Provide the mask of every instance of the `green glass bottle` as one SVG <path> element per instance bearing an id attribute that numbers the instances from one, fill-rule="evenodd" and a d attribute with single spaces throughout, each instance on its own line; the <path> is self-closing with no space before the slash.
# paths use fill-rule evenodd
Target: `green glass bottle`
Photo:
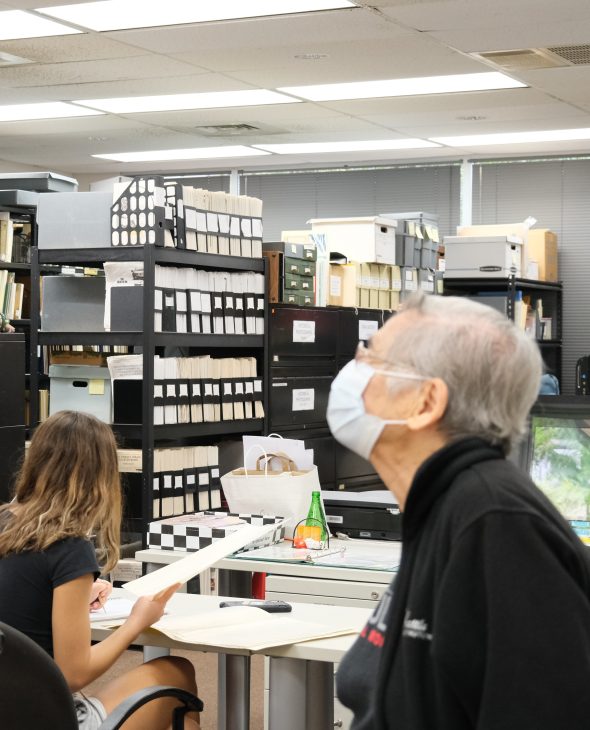
<path id="1" fill-rule="evenodd" d="M 306 520 L 306 526 L 309 531 L 311 537 L 312 533 L 324 546 L 327 542 L 329 533 L 328 532 L 326 519 L 321 500 L 319 490 L 312 492 L 312 500 Z M 313 530 L 314 527 L 318 529 Z"/>

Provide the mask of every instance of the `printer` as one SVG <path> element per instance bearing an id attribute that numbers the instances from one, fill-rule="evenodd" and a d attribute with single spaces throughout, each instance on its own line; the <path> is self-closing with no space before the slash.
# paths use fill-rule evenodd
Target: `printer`
<path id="1" fill-rule="evenodd" d="M 401 513 L 392 493 L 387 490 L 373 490 L 360 492 L 342 491 L 324 491 L 322 495 L 328 527 L 332 533 L 342 532 L 352 538 L 363 538 L 381 540 L 401 540 Z"/>

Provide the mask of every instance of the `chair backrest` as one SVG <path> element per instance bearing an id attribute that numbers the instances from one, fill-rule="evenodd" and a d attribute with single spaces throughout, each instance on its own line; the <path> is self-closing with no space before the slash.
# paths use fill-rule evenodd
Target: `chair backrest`
<path id="1" fill-rule="evenodd" d="M 60 670 L 51 657 L 31 639 L 12 627 L 0 622 L 0 727 L 4 730 L 22 730 L 31 728 L 55 728 L 55 730 L 77 730 L 78 725 L 71 692 Z"/>

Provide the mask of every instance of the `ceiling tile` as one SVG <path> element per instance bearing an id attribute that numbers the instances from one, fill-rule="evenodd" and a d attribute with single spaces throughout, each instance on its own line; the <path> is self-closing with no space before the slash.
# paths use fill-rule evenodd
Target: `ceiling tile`
<path id="1" fill-rule="evenodd" d="M 244 83 L 215 74 L 195 74 L 193 69 L 193 75 L 158 78 L 154 76 L 140 79 L 131 78 L 117 81 L 89 82 L 49 86 L 40 85 L 2 90 L 2 103 L 25 103 L 29 101 L 42 101 L 111 98 L 115 97 L 215 91 L 238 90 L 250 87 Z M 3 85 L 0 69 L 0 89 Z"/>
<path id="2" fill-rule="evenodd" d="M 548 23 L 542 20 L 537 23 L 525 25 L 510 24 L 508 17 L 504 25 L 496 27 L 483 27 L 476 33 L 471 29 L 433 31 L 428 35 L 449 46 L 468 53 L 531 48 L 542 48 L 550 46 L 584 44 L 590 42 L 590 28 L 588 24 L 577 21 L 565 21 Z"/>
<path id="3" fill-rule="evenodd" d="M 50 86 L 80 83 L 89 84 L 95 82 L 172 77 L 195 74 L 195 67 L 177 60 L 159 57 L 154 54 L 121 59 L 117 58 L 83 62 L 26 65 L 0 68 L 0 87 Z"/>
<path id="4" fill-rule="evenodd" d="M 385 39 L 405 32 L 378 15 L 363 9 L 352 9 L 299 15 L 197 25 L 109 32 L 105 36 L 159 53 L 192 53 L 197 48 L 201 51 L 218 53 L 220 49 L 229 49 L 231 53 L 237 49 L 247 49 L 251 52 L 265 48 L 279 48 L 284 45 L 309 44 L 321 44 L 327 40 L 335 41 Z"/>
<path id="5" fill-rule="evenodd" d="M 564 68 L 537 70 L 519 74 L 523 80 L 548 94 L 573 104 L 590 101 L 590 66 L 574 66 Z"/>
<path id="6" fill-rule="evenodd" d="M 132 47 L 97 34 L 78 34 L 74 35 L 5 41 L 0 41 L 0 51 L 25 58 L 38 63 L 65 63 L 75 61 L 88 61 L 113 58 L 123 58 L 133 56 L 145 55 L 145 50 Z"/>
<path id="7" fill-rule="evenodd" d="M 579 0 L 562 0 L 558 3 L 553 0 L 497 0 L 449 0 L 441 2 L 406 2 L 383 8 L 382 13 L 396 21 L 422 31 L 443 30 L 499 28 L 511 25 L 525 28 L 541 18 L 544 23 L 571 21 L 583 22 L 590 20 L 590 4 Z"/>
<path id="8" fill-rule="evenodd" d="M 333 83 L 343 80 L 350 81 L 460 73 L 469 73 L 487 71 L 487 66 L 476 60 L 455 52 L 426 37 L 416 36 L 385 40 L 336 42 L 325 42 L 319 45 L 307 44 L 301 46 L 289 45 L 278 49 L 234 50 L 228 53 L 202 53 L 180 54 L 175 57 L 206 65 L 217 72 L 226 72 L 236 78 L 259 86 L 274 88 L 282 86 L 324 83 Z M 316 60 L 299 59 L 295 56 L 307 53 L 327 54 L 327 58 Z"/>

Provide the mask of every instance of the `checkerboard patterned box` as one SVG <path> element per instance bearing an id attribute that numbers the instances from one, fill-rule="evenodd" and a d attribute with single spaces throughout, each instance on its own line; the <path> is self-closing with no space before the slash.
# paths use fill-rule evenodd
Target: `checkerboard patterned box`
<path id="1" fill-rule="evenodd" d="M 283 518 L 278 516 L 243 514 L 214 511 L 206 511 L 188 515 L 184 515 L 184 519 L 177 517 L 149 523 L 147 539 L 148 547 L 165 550 L 174 550 L 188 552 L 195 552 L 232 533 L 241 528 L 239 524 L 220 527 L 214 527 L 202 525 L 195 525 L 195 518 L 204 517 L 237 517 L 252 525 L 259 526 L 271 524 L 276 524 L 276 529 L 244 547 L 240 552 L 246 551 L 274 544 L 279 542 L 285 537 L 285 526 L 283 522 Z"/>

